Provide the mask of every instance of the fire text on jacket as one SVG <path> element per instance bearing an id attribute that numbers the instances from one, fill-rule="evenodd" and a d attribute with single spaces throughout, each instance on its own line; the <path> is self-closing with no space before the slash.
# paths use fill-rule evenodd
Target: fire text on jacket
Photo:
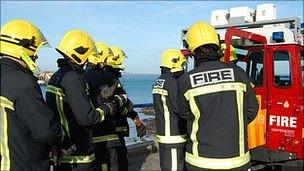
<path id="1" fill-rule="evenodd" d="M 157 79 L 154 83 L 153 87 L 154 85 L 154 88 L 163 88 L 165 80 L 163 79 Z"/>
<path id="2" fill-rule="evenodd" d="M 200 72 L 193 74 L 190 75 L 191 86 L 194 87 L 211 84 L 217 83 L 221 82 L 234 81 L 234 74 L 233 69 L 229 68 L 230 69 L 223 69 Z"/>

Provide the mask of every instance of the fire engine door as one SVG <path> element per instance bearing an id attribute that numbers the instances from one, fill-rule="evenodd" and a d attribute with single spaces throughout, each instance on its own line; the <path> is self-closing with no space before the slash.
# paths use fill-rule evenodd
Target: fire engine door
<path id="1" fill-rule="evenodd" d="M 248 129 L 248 144 L 250 149 L 266 144 L 266 111 L 267 89 L 267 73 L 266 75 L 267 67 L 265 64 L 265 59 L 267 55 L 267 46 L 266 37 L 242 30 L 234 28 L 228 28 L 225 37 L 226 50 L 225 51 L 225 61 L 229 63 L 230 51 L 230 47 L 231 41 L 234 36 L 252 41 L 259 43 L 259 45 L 251 48 L 247 48 L 248 52 L 243 60 L 247 62 L 246 67 L 246 71 L 251 81 L 255 91 L 257 99 L 259 103 L 259 109 L 258 114 L 254 120 L 249 124 Z"/>
<path id="2" fill-rule="evenodd" d="M 300 96 L 303 92 L 303 86 L 301 80 L 302 69 L 301 66 L 300 53 L 297 45 L 279 45 L 271 48 L 267 62 L 269 66 L 269 71 L 267 75 L 269 79 L 268 84 L 268 108 L 267 146 L 269 148 L 275 150 L 279 149 L 290 152 L 296 152 L 302 148 L 298 146 L 302 138 L 303 118 L 303 111 L 301 115 L 301 103 L 303 107 L 303 97 Z"/>

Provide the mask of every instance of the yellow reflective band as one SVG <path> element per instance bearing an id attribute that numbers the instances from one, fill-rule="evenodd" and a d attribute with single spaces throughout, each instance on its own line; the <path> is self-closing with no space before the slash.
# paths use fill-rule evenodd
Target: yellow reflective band
<path id="1" fill-rule="evenodd" d="M 171 169 L 172 171 L 176 171 L 177 169 L 177 150 L 178 149 L 175 148 L 171 149 L 171 165 L 172 163 Z"/>
<path id="2" fill-rule="evenodd" d="M 245 147 L 244 129 L 244 125 L 243 108 L 243 91 L 237 90 L 236 94 L 238 110 L 239 129 L 239 156 L 244 155 Z"/>
<path id="3" fill-rule="evenodd" d="M 189 100 L 190 97 L 194 97 L 200 95 L 212 93 L 223 91 L 235 91 L 240 90 L 246 92 L 246 84 L 235 82 L 231 83 L 222 83 L 213 85 L 203 86 L 191 89 L 187 91 L 184 95 L 187 100 Z"/>
<path id="4" fill-rule="evenodd" d="M 1 162 L 0 166 L 1 170 L 10 170 L 10 152 L 8 144 L 8 120 L 7 115 L 6 108 L 14 111 L 14 106 L 13 102 L 9 101 L 6 97 L 1 96 L 0 99 L 1 108 L 0 123 L 0 135 L 1 139 L 0 140 L 0 146 Z"/>
<path id="5" fill-rule="evenodd" d="M 101 108 L 97 108 L 94 110 L 97 110 L 100 114 L 101 118 L 100 116 L 100 122 L 104 120 L 105 119 L 105 115 L 103 110 Z"/>
<path id="6" fill-rule="evenodd" d="M 59 95 L 59 96 L 63 96 L 64 97 L 65 96 L 63 90 L 60 88 L 50 85 L 48 85 L 46 91 L 47 92 L 48 92 Z"/>
<path id="7" fill-rule="evenodd" d="M 246 92 L 246 84 L 236 82 L 230 83 L 222 83 L 218 84 L 199 87 L 192 89 L 188 90 L 184 95 L 187 100 L 189 101 L 191 112 L 192 112 L 194 116 L 194 120 L 192 126 L 192 130 L 190 136 L 190 138 L 193 144 L 192 147 L 192 155 L 198 157 L 198 144 L 197 137 L 196 135 L 199 128 L 199 126 L 198 122 L 201 114 L 197 105 L 196 104 L 194 97 L 201 95 L 225 91 L 236 91 L 238 109 L 239 127 L 239 149 L 240 155 L 244 154 L 244 146 L 245 142 L 244 135 L 243 108 L 243 92 Z"/>
<path id="8" fill-rule="evenodd" d="M 60 122 L 64 127 L 67 132 L 67 134 L 70 138 L 69 127 L 68 122 L 64 114 L 63 103 L 63 97 L 65 96 L 63 92 L 62 88 L 60 88 L 50 85 L 48 85 L 46 91 L 47 92 L 53 93 L 55 96 L 56 100 L 56 104 L 60 119 Z M 62 134 L 62 139 L 64 139 L 65 133 Z"/>
<path id="9" fill-rule="evenodd" d="M 121 127 L 117 127 L 114 129 L 118 132 L 122 132 L 127 131 L 127 127 L 123 126 Z"/>
<path id="10" fill-rule="evenodd" d="M 122 87 L 121 83 L 118 83 L 117 86 L 117 88 L 121 88 Z"/>
<path id="11" fill-rule="evenodd" d="M 102 164 L 102 171 L 108 171 L 108 168 L 106 163 Z"/>
<path id="12" fill-rule="evenodd" d="M 190 138 L 193 144 L 192 145 L 192 151 L 195 156 L 198 156 L 198 144 L 197 137 L 196 135 L 199 128 L 199 126 L 198 122 L 201 114 L 199 109 L 195 102 L 194 96 L 193 98 L 192 96 L 189 100 L 190 106 L 190 108 L 194 116 L 194 120 L 192 126 L 191 135 L 190 133 Z"/>
<path id="13" fill-rule="evenodd" d="M 207 158 L 203 157 L 195 156 L 193 154 L 186 152 L 186 162 L 192 165 L 200 168 L 213 169 L 230 169 L 240 167 L 246 164 L 250 161 L 250 156 L 249 152 L 248 152 L 243 155 L 237 157 L 229 158 L 223 158 L 217 159 L 219 158 Z"/>
<path id="14" fill-rule="evenodd" d="M 7 108 L 11 110 L 14 110 L 14 106 L 13 102 L 9 101 L 6 97 L 1 96 L 0 101 L 2 109 L 3 108 Z"/>
<path id="15" fill-rule="evenodd" d="M 167 106 L 166 100 L 166 96 L 162 95 L 161 94 L 161 98 L 164 110 L 165 127 L 165 136 L 170 136 L 170 115 L 169 110 Z"/>
<path id="16" fill-rule="evenodd" d="M 153 89 L 153 93 L 152 91 L 153 94 L 158 94 L 166 96 L 168 96 L 168 94 L 167 90 L 161 89 Z"/>
<path id="17" fill-rule="evenodd" d="M 93 142 L 95 143 L 109 141 L 118 140 L 119 139 L 118 135 L 114 134 L 110 134 L 112 135 L 107 135 L 103 136 L 93 137 Z"/>
<path id="18" fill-rule="evenodd" d="M 67 134 L 70 138 L 69 127 L 68 122 L 64 114 L 63 105 L 63 98 L 62 96 L 58 96 L 56 93 L 55 97 L 56 95 L 56 104 L 60 119 L 60 123 L 63 125 L 67 132 Z"/>
<path id="19" fill-rule="evenodd" d="M 186 137 L 188 136 L 185 133 L 184 135 L 168 136 L 156 135 L 156 140 L 160 143 L 166 144 L 170 144 L 183 143 L 187 141 Z"/>
<path id="20" fill-rule="evenodd" d="M 90 163 L 94 161 L 95 160 L 95 156 L 96 155 L 92 154 L 88 156 L 63 156 L 61 160 L 61 163 Z"/>

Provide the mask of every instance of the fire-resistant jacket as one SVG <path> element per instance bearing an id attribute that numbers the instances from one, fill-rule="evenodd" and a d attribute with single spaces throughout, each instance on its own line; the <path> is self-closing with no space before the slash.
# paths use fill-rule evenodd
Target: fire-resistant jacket
<path id="1" fill-rule="evenodd" d="M 88 96 L 88 87 L 82 75 L 83 71 L 82 67 L 77 65 L 69 60 L 65 59 L 59 59 L 58 62 L 59 70 L 53 74 L 49 81 L 46 92 L 46 99 L 48 104 L 67 131 L 71 141 L 71 143 L 76 145 L 76 151 L 72 155 L 68 156 L 63 156 L 61 163 L 88 163 L 92 162 L 95 158 L 93 151 L 92 133 L 91 126 L 92 126 L 104 120 L 109 111 L 105 108 L 94 108 L 91 103 Z M 72 144 L 65 144 L 67 147 Z"/>
<path id="2" fill-rule="evenodd" d="M 37 78 L 33 76 L 32 72 L 26 69 L 18 63 L 8 58 L 1 58 L 1 103 L 0 126 L 0 139 L 1 163 L 0 170 L 47 170 L 49 167 L 49 155 L 50 145 L 53 143 L 59 143 L 64 135 L 62 128 L 59 122 L 56 122 L 53 112 L 48 107 L 43 98 L 40 87 L 37 82 Z"/>
<path id="3" fill-rule="evenodd" d="M 178 99 L 180 110 L 179 114 L 183 118 L 187 119 L 187 131 L 190 136 L 190 140 L 187 144 L 186 157 L 186 162 L 191 165 L 201 168 L 208 169 L 231 169 L 247 165 L 250 159 L 247 142 L 247 126 L 256 116 L 258 109 L 258 104 L 249 80 L 245 72 L 240 68 L 234 64 L 228 64 L 218 61 L 205 61 L 197 64 L 195 68 L 178 79 L 179 92 Z"/>
<path id="4" fill-rule="evenodd" d="M 112 77 L 112 74 L 107 73 L 109 72 L 104 72 L 103 68 L 102 68 L 98 66 L 87 66 L 86 71 L 84 77 L 89 86 L 89 96 L 95 108 L 106 102 L 109 102 L 110 98 L 113 97 L 114 92 L 117 87 L 118 83 L 117 80 Z M 107 147 L 121 146 L 121 143 L 115 129 L 115 124 L 116 122 L 114 117 L 108 117 L 102 122 L 96 125 L 94 125 L 93 130 L 93 142 L 97 144 L 94 145 L 104 145 Z"/>
<path id="5" fill-rule="evenodd" d="M 155 122 L 156 120 L 156 129 L 157 133 L 156 138 L 159 143 L 163 144 L 167 147 L 182 146 L 186 141 L 186 120 L 180 118 L 178 114 L 179 112 L 179 108 L 177 102 L 177 94 L 178 90 L 176 78 L 168 71 L 162 73 L 160 77 L 154 82 L 153 89 L 153 96 L 154 108 L 156 115 Z"/>
<path id="6" fill-rule="evenodd" d="M 117 116 L 115 126 L 116 132 L 117 132 L 119 136 L 123 136 L 125 137 L 129 136 L 129 126 L 127 120 L 127 118 L 131 118 L 132 120 L 139 115 L 138 114 L 135 110 L 129 111 L 125 109 L 122 113 Z M 114 95 L 125 94 L 127 94 L 122 85 L 119 79 L 121 76 L 120 72 L 110 67 L 106 66 L 104 69 L 105 74 L 110 76 L 108 77 L 115 80 L 115 82 L 118 82 L 117 87 L 114 92 Z"/>

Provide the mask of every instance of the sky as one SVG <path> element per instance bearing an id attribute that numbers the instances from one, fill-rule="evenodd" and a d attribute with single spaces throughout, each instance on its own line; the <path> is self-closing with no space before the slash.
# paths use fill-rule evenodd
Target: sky
<path id="1" fill-rule="evenodd" d="M 159 73 L 159 68 L 160 58 L 165 49 L 171 48 L 175 48 L 179 49 L 181 45 L 180 36 L 181 29 L 188 27 L 196 21 L 200 20 L 210 22 L 211 11 L 218 9 L 228 9 L 233 7 L 246 6 L 255 9 L 258 4 L 267 3 L 274 3 L 277 8 L 277 18 L 299 17 L 303 23 L 303 1 L 203 1 L 103 1 L 1 1 L 1 27 L 8 21 L 16 18 L 29 20 L 39 27 L 51 45 L 51 48 L 43 48 L 38 52 L 39 58 L 37 62 L 42 71 L 46 70 L 57 71 L 56 59 L 61 56 L 54 49 L 58 44 L 65 32 L 71 29 L 82 29 L 89 33 L 95 41 L 99 41 L 104 42 L 111 46 L 117 46 L 123 49 L 128 57 L 124 62 L 126 69 L 125 71 L 131 73 L 151 73 L 155 74 Z"/>

